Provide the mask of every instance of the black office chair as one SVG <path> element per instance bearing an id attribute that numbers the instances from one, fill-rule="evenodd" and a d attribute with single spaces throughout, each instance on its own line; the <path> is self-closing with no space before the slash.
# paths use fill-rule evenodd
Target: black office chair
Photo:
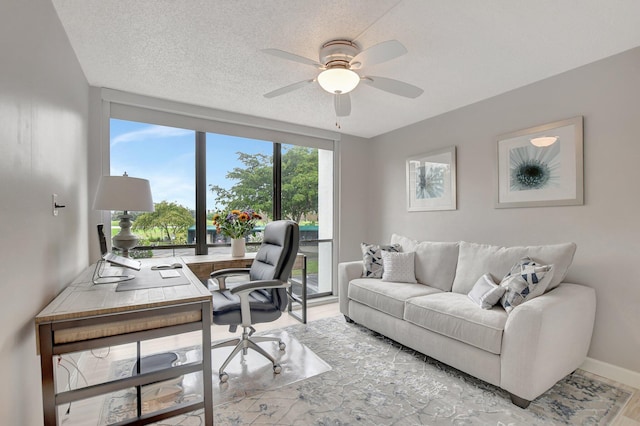
<path id="1" fill-rule="evenodd" d="M 250 268 L 233 268 L 212 272 L 208 285 L 218 285 L 221 289 L 213 291 L 213 324 L 229 325 L 230 331 L 234 333 L 239 325 L 243 327 L 242 337 L 227 340 L 212 345 L 212 349 L 229 346 L 236 346 L 219 369 L 219 378 L 222 383 L 228 381 L 228 376 L 224 371 L 228 364 L 241 350 L 245 356 L 250 347 L 271 361 L 276 374 L 281 373 L 281 368 L 273 357 L 256 343 L 270 341 L 278 342 L 280 350 L 285 350 L 285 344 L 279 338 L 265 336 L 251 337 L 255 331 L 251 324 L 271 322 L 279 318 L 286 308 L 288 303 L 287 289 L 289 285 L 288 280 L 299 248 L 299 228 L 295 222 L 287 220 L 269 222 L 265 227 L 263 241 Z M 247 273 L 249 280 L 229 289 L 226 288 L 226 277 Z"/>

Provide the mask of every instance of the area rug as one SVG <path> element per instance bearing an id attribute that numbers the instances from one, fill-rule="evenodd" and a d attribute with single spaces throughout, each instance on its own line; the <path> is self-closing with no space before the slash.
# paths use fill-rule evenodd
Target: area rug
<path id="1" fill-rule="evenodd" d="M 216 425 L 272 424 L 277 425 L 434 425 L 540 425 L 561 424 L 584 425 L 605 425 L 611 422 L 630 397 L 631 392 L 588 377 L 580 370 L 564 379 L 543 395 L 532 402 L 527 410 L 521 409 L 511 403 L 508 393 L 405 347 L 389 339 L 358 325 L 346 323 L 342 316 L 284 328 L 332 366 L 332 370 L 323 374 L 295 384 L 216 407 L 214 413 Z"/>
<path id="2" fill-rule="evenodd" d="M 244 356 L 236 356 L 225 370 L 229 377 L 227 383 L 220 383 L 216 367 L 221 365 L 234 348 L 230 346 L 212 350 L 213 368 L 213 400 L 214 406 L 238 400 L 294 383 L 331 370 L 330 366 L 285 330 L 273 334 L 279 336 L 286 346 L 286 351 L 280 351 L 276 343 L 264 343 L 260 345 L 273 355 L 282 368 L 281 374 L 274 374 L 272 364 L 265 358 L 251 350 Z M 165 408 L 177 403 L 183 403 L 202 400 L 202 373 L 193 373 L 173 380 L 142 387 L 142 404 L 143 412 L 153 411 Z M 134 388 L 114 393 L 107 397 L 103 406 L 99 425 L 107 425 L 135 417 L 136 407 L 136 394 Z M 193 346 L 172 351 L 177 355 L 177 365 L 202 360 L 200 346 Z M 112 379 L 130 376 L 136 359 L 127 359 L 113 362 L 109 375 Z M 182 423 L 168 423 L 171 424 L 185 424 L 183 418 Z M 180 416 L 186 418 L 192 416 Z"/>
<path id="3" fill-rule="evenodd" d="M 288 327 L 269 334 L 280 333 L 284 336 L 292 336 L 331 366 L 331 370 L 291 384 L 245 396 L 214 406 L 214 420 L 216 425 L 424 425 L 547 425 L 560 424 L 583 425 L 605 425 L 610 423 L 631 396 L 631 389 L 608 385 L 579 370 L 561 381 L 547 392 L 532 402 L 528 409 L 521 409 L 511 403 L 508 393 L 405 347 L 389 339 L 358 325 L 347 324 L 341 316 Z M 169 421 L 163 421 L 161 425 L 200 425 L 202 420 L 196 411 L 193 415 L 178 417 Z"/>

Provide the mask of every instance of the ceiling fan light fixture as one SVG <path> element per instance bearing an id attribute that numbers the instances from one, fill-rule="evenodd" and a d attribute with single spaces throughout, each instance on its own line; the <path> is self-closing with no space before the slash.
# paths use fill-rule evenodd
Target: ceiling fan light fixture
<path id="1" fill-rule="evenodd" d="M 551 145 L 555 143 L 559 138 L 560 137 L 554 136 L 542 136 L 544 137 L 539 137 L 531 139 L 530 141 L 534 146 L 541 147 L 546 147 Z"/>
<path id="2" fill-rule="evenodd" d="M 317 77 L 317 81 L 324 90 L 332 94 L 344 94 L 348 93 L 357 87 L 360 81 L 360 78 L 358 74 L 351 70 L 346 68 L 331 68 L 321 72 Z"/>

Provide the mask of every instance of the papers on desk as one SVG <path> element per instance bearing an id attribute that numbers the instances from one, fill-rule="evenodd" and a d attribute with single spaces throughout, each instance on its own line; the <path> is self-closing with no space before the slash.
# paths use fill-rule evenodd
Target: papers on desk
<path id="1" fill-rule="evenodd" d="M 163 279 L 170 278 L 174 278 L 179 277 L 181 276 L 179 272 L 175 270 L 162 270 L 160 271 L 160 275 Z"/>

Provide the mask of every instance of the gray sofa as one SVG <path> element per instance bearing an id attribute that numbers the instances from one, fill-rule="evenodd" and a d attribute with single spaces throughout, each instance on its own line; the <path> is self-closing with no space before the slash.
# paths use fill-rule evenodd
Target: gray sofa
<path id="1" fill-rule="evenodd" d="M 399 245 L 402 252 L 414 252 L 416 283 L 383 281 L 379 278 L 363 278 L 363 260 L 338 264 L 340 309 L 348 321 L 353 321 L 411 348 L 509 392 L 513 403 L 523 408 L 581 365 L 586 357 L 592 335 L 595 313 L 595 293 L 593 289 L 580 285 L 563 282 L 577 247 L 572 243 L 552 245 L 508 248 L 464 242 L 420 242 L 394 234 L 390 243 Z M 545 293 L 523 303 L 507 313 L 500 303 L 490 309 L 483 309 L 469 298 L 468 294 L 481 276 L 489 272 L 497 284 L 514 264 L 526 255 L 542 264 L 553 265 L 553 276 Z"/>

